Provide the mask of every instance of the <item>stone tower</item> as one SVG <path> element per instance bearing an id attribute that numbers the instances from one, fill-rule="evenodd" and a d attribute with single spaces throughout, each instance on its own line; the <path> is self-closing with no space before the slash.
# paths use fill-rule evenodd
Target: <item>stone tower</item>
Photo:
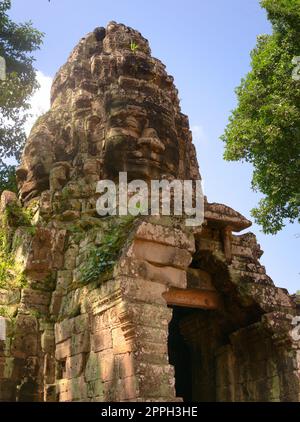
<path id="1" fill-rule="evenodd" d="M 104 179 L 117 180 L 119 172 L 127 172 L 129 179 L 199 180 L 200 176 L 187 116 L 181 113 L 176 89 L 163 64 L 152 56 L 147 41 L 139 32 L 111 21 L 106 28 L 97 28 L 81 40 L 57 74 L 52 86 L 50 111 L 38 119 L 27 141 L 17 176 L 19 187 L 19 199 L 12 192 L 4 192 L 1 197 L 0 316 L 0 401 L 300 401 L 300 337 L 298 328 L 299 300 L 274 285 L 259 262 L 262 253 L 253 233 L 236 234 L 252 225 L 242 215 L 225 205 L 205 202 L 205 220 L 201 227 L 187 228 L 181 218 L 160 216 L 126 217 L 100 217 L 96 211 L 96 183 Z"/>

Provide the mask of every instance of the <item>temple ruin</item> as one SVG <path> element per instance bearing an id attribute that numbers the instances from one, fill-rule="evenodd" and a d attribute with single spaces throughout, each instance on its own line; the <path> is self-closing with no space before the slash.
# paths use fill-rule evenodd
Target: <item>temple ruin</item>
<path id="1" fill-rule="evenodd" d="M 51 109 L 36 122 L 27 141 L 17 175 L 20 196 L 4 191 L 1 198 L 0 314 L 0 401 L 171 401 L 300 401 L 300 370 L 299 297 L 289 295 L 285 289 L 276 287 L 259 261 L 262 252 L 252 232 L 238 234 L 251 226 L 251 222 L 228 206 L 205 201 L 205 220 L 201 227 L 189 228 L 176 216 L 100 217 L 96 211 L 96 183 L 103 179 L 116 180 L 119 172 L 126 171 L 131 179 L 200 179 L 196 155 L 187 116 L 181 113 L 177 91 L 163 64 L 151 56 L 148 42 L 139 32 L 111 21 L 106 28 L 97 28 L 80 40 L 67 61 L 56 74 L 51 91 Z"/>

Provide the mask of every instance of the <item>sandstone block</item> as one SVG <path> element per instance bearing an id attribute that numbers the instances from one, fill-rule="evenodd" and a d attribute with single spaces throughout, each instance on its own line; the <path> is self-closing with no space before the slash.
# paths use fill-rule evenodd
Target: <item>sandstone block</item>
<path id="1" fill-rule="evenodd" d="M 94 381 L 99 379 L 104 382 L 106 381 L 110 381 L 118 377 L 117 370 L 114 360 L 114 356 L 111 350 L 110 351 L 96 352 L 91 352 L 88 357 L 85 372 L 85 379 L 88 381 Z"/>
<path id="2" fill-rule="evenodd" d="M 112 346 L 112 337 L 111 330 L 109 329 L 103 329 L 103 330 L 95 332 L 92 336 L 91 341 L 92 350 L 96 352 L 111 348 Z"/>
<path id="3" fill-rule="evenodd" d="M 192 258 L 191 254 L 187 250 L 178 248 L 173 246 L 164 245 L 148 241 L 147 242 L 140 240 L 135 240 L 132 246 L 132 252 L 134 256 L 138 259 L 152 263 L 167 266 L 172 266 L 183 269 L 187 268 L 191 262 Z"/>
<path id="4" fill-rule="evenodd" d="M 89 330 L 89 318 L 88 314 L 83 314 L 78 316 L 73 319 L 74 325 L 74 333 L 77 334 L 84 332 Z"/>
<path id="5" fill-rule="evenodd" d="M 134 376 L 135 374 L 135 357 L 133 353 L 123 353 L 125 354 L 116 355 L 115 358 L 116 365 L 118 365 L 118 373 L 120 377 L 120 378 L 124 378 Z"/>
<path id="6" fill-rule="evenodd" d="M 48 353 L 53 353 L 55 348 L 55 341 L 54 330 L 45 330 L 42 335 L 41 338 L 41 345 L 43 352 Z"/>
<path id="7" fill-rule="evenodd" d="M 166 227 L 159 225 L 144 222 L 139 226 L 135 236 L 137 239 L 141 239 L 155 242 L 171 246 L 175 246 L 182 249 L 187 250 L 192 253 L 195 251 L 195 245 L 194 238 L 192 234 L 188 234 L 178 229 Z"/>
<path id="8" fill-rule="evenodd" d="M 62 294 L 66 292 L 67 288 L 71 285 L 73 276 L 73 274 L 71 270 L 62 270 L 57 272 L 57 280 L 56 291 L 62 293 Z"/>
<path id="9" fill-rule="evenodd" d="M 138 384 L 137 378 L 134 376 L 130 376 L 132 377 L 129 377 L 118 380 L 117 386 L 116 397 L 117 401 L 123 401 L 127 400 L 134 399 L 139 395 Z"/>
<path id="10" fill-rule="evenodd" d="M 158 304 L 165 305 L 165 301 L 163 298 L 163 293 L 167 290 L 167 286 L 161 283 L 157 283 L 154 281 L 145 280 L 141 278 L 136 278 L 133 284 L 129 277 L 128 279 L 122 278 L 122 285 L 124 285 L 124 292 L 126 296 L 131 298 L 135 301 L 140 301 L 151 304 Z"/>
<path id="11" fill-rule="evenodd" d="M 16 388 L 17 384 L 16 381 L 11 380 L 7 379 L 9 380 L 1 380 L 0 385 L 0 401 L 7 402 L 12 402 L 15 400 L 16 394 Z"/>
<path id="12" fill-rule="evenodd" d="M 71 338 L 73 332 L 74 324 L 74 323 L 73 319 L 66 319 L 61 322 L 55 324 L 55 343 L 59 343 L 69 338 Z"/>
<path id="13" fill-rule="evenodd" d="M 49 310 L 50 314 L 56 317 L 59 315 L 62 303 L 63 297 L 60 292 L 54 291 L 52 294 Z"/>
<path id="14" fill-rule="evenodd" d="M 81 377 L 75 378 L 69 381 L 66 385 L 66 390 L 64 391 L 60 391 L 59 396 L 59 401 L 65 402 L 82 400 L 86 400 L 87 398 L 87 385 L 82 375 Z"/>
<path id="15" fill-rule="evenodd" d="M 103 312 L 96 314 L 92 320 L 92 332 L 96 332 L 106 328 L 111 328 L 114 326 L 118 326 L 120 322 L 119 317 L 121 313 L 122 315 L 123 309 L 123 304 L 118 304 L 118 305 L 111 307 L 107 309 Z"/>
<path id="16" fill-rule="evenodd" d="M 76 258 L 78 254 L 78 246 L 76 245 L 71 245 L 67 250 L 65 254 L 64 261 L 64 266 L 66 270 L 71 270 L 75 269 L 76 265 Z"/>
<path id="17" fill-rule="evenodd" d="M 140 325 L 144 325 L 149 327 L 160 328 L 168 329 L 168 325 L 172 317 L 172 310 L 166 306 L 165 300 L 163 299 L 163 305 L 158 305 L 154 303 L 145 303 L 141 302 L 135 303 L 131 303 L 128 307 L 128 313 L 130 316 L 129 318 L 137 324 Z"/>
<path id="18" fill-rule="evenodd" d="M 138 369 L 139 391 L 140 395 L 146 397 L 152 398 L 165 397 L 171 398 L 175 397 L 174 378 L 174 368 L 169 365 L 164 366 L 149 364 L 140 364 Z M 159 378 L 159 383 L 156 382 Z"/>
<path id="19" fill-rule="evenodd" d="M 129 340 L 125 338 L 124 333 L 121 328 L 122 327 L 112 328 L 113 349 L 115 354 L 126 353 L 134 351 L 135 348 L 134 343 L 131 339 Z"/>
<path id="20" fill-rule="evenodd" d="M 8 205 L 13 203 L 17 203 L 17 197 L 16 193 L 6 190 L 4 190 L 1 195 L 0 204 L 0 214 L 2 214 L 5 210 Z"/>
<path id="21" fill-rule="evenodd" d="M 82 372 L 84 367 L 85 359 L 84 355 L 83 354 L 80 354 L 76 355 L 67 357 L 66 361 L 65 374 L 66 378 L 69 379 L 78 377 Z"/>
<path id="22" fill-rule="evenodd" d="M 71 339 L 68 339 L 56 345 L 55 356 L 57 360 L 63 360 L 72 354 L 71 349 Z"/>
<path id="23" fill-rule="evenodd" d="M 104 385 L 102 381 L 101 379 L 97 380 L 91 381 L 87 383 L 87 396 L 90 398 L 94 398 L 92 399 L 98 398 L 102 401 L 104 397 Z"/>
<path id="24" fill-rule="evenodd" d="M 31 305 L 34 306 L 34 305 L 38 307 L 38 306 L 45 307 L 49 306 L 51 298 L 51 296 L 50 292 L 41 291 L 37 290 L 29 289 L 23 289 L 22 291 L 21 302 L 29 306 Z"/>
<path id="25" fill-rule="evenodd" d="M 46 353 L 44 357 L 44 364 L 43 373 L 44 379 L 46 384 L 54 384 L 55 382 L 55 375 L 56 363 L 55 359 L 53 355 L 49 353 Z"/>
<path id="26" fill-rule="evenodd" d="M 85 332 L 78 334 L 73 334 L 71 338 L 71 347 L 72 355 L 75 355 L 81 353 L 86 353 L 90 351 L 90 344 L 89 333 L 90 332 L 86 331 Z"/>
<path id="27" fill-rule="evenodd" d="M 38 345 L 37 338 L 37 334 L 28 334 L 25 330 L 23 334 L 16 334 L 12 342 L 11 353 L 12 351 L 12 356 L 16 357 L 17 358 L 24 358 L 28 356 L 35 356 L 37 355 Z"/>
<path id="28" fill-rule="evenodd" d="M 139 271 L 140 275 L 145 279 L 156 281 L 160 280 L 159 281 L 169 286 L 177 287 L 182 288 L 186 288 L 187 279 L 186 276 L 186 272 L 183 270 L 167 266 L 163 267 L 158 267 L 144 261 L 145 262 L 140 262 Z"/>

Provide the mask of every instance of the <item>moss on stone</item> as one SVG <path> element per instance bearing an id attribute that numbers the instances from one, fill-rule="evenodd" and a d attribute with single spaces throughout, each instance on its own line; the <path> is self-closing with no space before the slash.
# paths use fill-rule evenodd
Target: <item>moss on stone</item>
<path id="1" fill-rule="evenodd" d="M 92 248 L 89 253 L 87 261 L 83 266 L 81 270 L 81 281 L 83 285 L 106 276 L 112 271 L 116 261 L 120 254 L 129 236 L 130 231 L 131 231 L 136 218 L 132 216 L 128 216 L 122 217 L 111 218 L 101 240 L 101 244 Z"/>
<path id="2" fill-rule="evenodd" d="M 7 231 L 4 229 L 0 229 L 0 288 L 11 288 L 15 289 L 25 287 L 27 283 L 23 271 L 23 269 L 19 263 L 15 262 L 14 255 L 10 249 L 10 243 L 8 237 Z"/>
<path id="3" fill-rule="evenodd" d="M 72 224 L 67 227 L 67 232 L 71 235 L 73 240 L 76 244 L 83 240 L 86 235 L 86 230 L 79 225 L 77 224 Z"/>
<path id="4" fill-rule="evenodd" d="M 25 287 L 27 283 L 24 275 L 22 266 L 16 262 L 13 251 L 18 247 L 21 242 L 21 239 L 16 239 L 12 242 L 14 232 L 16 227 L 20 226 L 24 226 L 28 227 L 28 230 L 33 230 L 33 226 L 31 224 L 32 214 L 30 210 L 24 210 L 23 208 L 19 207 L 17 203 L 12 203 L 7 205 L 4 213 L 2 214 L 0 224 L 0 288 L 11 288 L 16 289 Z"/>
<path id="5" fill-rule="evenodd" d="M 3 224 L 6 225 L 13 227 L 26 226 L 31 226 L 35 211 L 34 212 L 35 204 L 32 204 L 26 208 L 23 208 L 16 203 L 17 202 L 13 202 L 9 204 L 7 204 L 4 214 L 3 219 Z"/>
<path id="6" fill-rule="evenodd" d="M 5 305 L 1 305 L 0 308 L 0 316 L 7 318 L 8 318 L 11 320 L 13 320 L 15 317 L 17 313 L 17 308 L 15 305 L 11 306 Z"/>

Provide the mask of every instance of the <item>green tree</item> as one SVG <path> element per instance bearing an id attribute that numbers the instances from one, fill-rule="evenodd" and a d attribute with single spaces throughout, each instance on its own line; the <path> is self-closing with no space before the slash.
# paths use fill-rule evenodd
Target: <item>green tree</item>
<path id="1" fill-rule="evenodd" d="M 252 214 L 258 224 L 262 226 L 264 232 L 275 234 L 284 227 L 286 221 L 299 221 L 300 208 L 300 81 L 295 78 L 295 57 L 300 56 L 300 0 L 261 0 L 261 6 L 265 8 L 272 25 L 272 34 L 259 36 L 256 47 L 251 53 L 251 70 L 241 82 L 240 86 L 236 90 L 238 105 L 229 118 L 229 122 L 224 134 L 221 138 L 225 143 L 224 159 L 229 160 L 245 160 L 253 165 L 253 172 L 252 185 L 253 189 L 261 191 L 264 195 L 257 207 L 252 210 Z"/>
<path id="2" fill-rule="evenodd" d="M 14 172 L 14 166 L 7 164 L 7 159 L 14 159 L 19 160 L 21 152 L 25 139 L 24 125 L 30 107 L 29 102 L 30 97 L 38 86 L 36 79 L 36 74 L 33 65 L 34 59 L 31 53 L 39 48 L 42 42 L 43 34 L 37 30 L 33 28 L 32 23 L 28 22 L 21 24 L 16 24 L 9 18 L 8 13 L 11 7 L 11 0 L 0 0 L 0 56 L 4 58 L 6 63 L 6 79 L 0 81 L 0 192 L 5 189 L 15 189 Z"/>

